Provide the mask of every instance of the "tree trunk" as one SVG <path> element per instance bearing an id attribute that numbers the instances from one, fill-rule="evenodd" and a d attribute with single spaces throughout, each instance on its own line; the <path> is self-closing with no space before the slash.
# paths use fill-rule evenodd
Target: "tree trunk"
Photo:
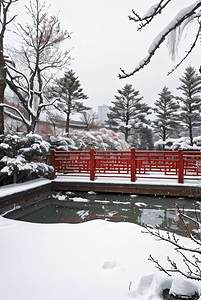
<path id="1" fill-rule="evenodd" d="M 6 71 L 5 62 L 3 54 L 3 42 L 1 39 L 0 44 L 0 103 L 4 103 L 4 93 L 6 85 L 6 80 L 5 82 L 6 76 Z M 3 111 L 3 107 L 0 107 L 0 134 L 4 134 L 4 120 Z"/>
<path id="2" fill-rule="evenodd" d="M 70 119 L 70 115 L 71 114 L 67 113 L 66 126 L 66 133 L 69 138 L 69 127 Z"/>
<path id="3" fill-rule="evenodd" d="M 189 126 L 189 131 L 190 143 L 192 147 L 193 145 L 193 138 L 192 125 L 192 124 L 190 119 Z"/>
<path id="4" fill-rule="evenodd" d="M 69 94 L 68 98 L 69 96 L 67 103 L 67 108 L 66 115 L 67 113 L 66 126 L 66 133 L 69 138 L 69 131 L 70 121 L 71 107 L 71 95 Z"/>
<path id="5" fill-rule="evenodd" d="M 164 143 L 166 140 L 166 134 L 165 127 L 163 127 L 163 141 Z M 165 146 L 163 142 L 163 146 L 162 149 L 163 147 L 163 152 L 165 150 Z"/>
<path id="6" fill-rule="evenodd" d="M 128 139 L 128 128 L 126 128 L 125 135 L 125 140 L 127 143 Z"/>
<path id="7" fill-rule="evenodd" d="M 34 133 L 36 125 L 36 121 L 37 121 L 36 117 L 32 116 L 32 120 L 31 125 L 28 130 L 28 132 L 33 132 Z"/>

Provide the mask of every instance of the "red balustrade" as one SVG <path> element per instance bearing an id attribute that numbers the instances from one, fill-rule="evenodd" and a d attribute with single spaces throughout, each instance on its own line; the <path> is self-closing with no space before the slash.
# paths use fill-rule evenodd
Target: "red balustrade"
<path id="1" fill-rule="evenodd" d="M 137 178 L 151 178 L 172 179 L 177 178 L 179 183 L 184 183 L 184 178 L 193 179 L 197 176 L 201 176 L 201 152 L 195 151 L 185 151 L 181 150 L 175 151 L 140 151 L 133 149 L 130 151 L 96 151 L 92 149 L 89 151 L 59 151 L 51 150 L 50 163 L 54 168 L 54 171 L 51 176 L 51 179 L 55 179 L 55 175 L 85 175 L 90 176 L 90 180 L 94 181 L 96 177 L 104 176 L 117 177 L 130 177 L 131 182 L 135 182 Z"/>

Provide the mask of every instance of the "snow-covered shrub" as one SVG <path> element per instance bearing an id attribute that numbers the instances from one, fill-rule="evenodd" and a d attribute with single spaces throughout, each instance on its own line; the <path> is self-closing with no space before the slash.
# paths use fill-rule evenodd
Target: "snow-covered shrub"
<path id="1" fill-rule="evenodd" d="M 75 147 L 75 143 L 72 138 L 60 137 L 48 136 L 44 138 L 46 139 L 45 140 L 51 144 L 51 148 L 60 151 L 74 151 L 78 150 L 76 146 Z"/>
<path id="2" fill-rule="evenodd" d="M 98 130 L 84 131 L 86 130 L 71 130 L 70 135 L 71 138 L 73 139 L 78 150 L 90 150 L 92 147 L 96 150 L 116 150 L 120 151 L 125 150 L 129 150 L 129 144 L 122 140 L 114 131 L 106 129 L 107 128 L 102 128 Z"/>
<path id="3" fill-rule="evenodd" d="M 19 155 L 14 158 L 10 158 L 6 156 L 4 156 L 0 161 L 6 164 L 0 171 L 0 175 L 2 174 L 4 175 L 11 176 L 15 171 L 17 175 L 18 174 L 22 173 L 30 174 L 35 177 L 47 177 L 52 171 L 53 173 L 53 167 L 50 166 L 44 163 L 36 162 L 29 162 L 21 155 Z"/>
<path id="4" fill-rule="evenodd" d="M 99 150 L 128 150 L 130 146 L 115 133 L 113 131 L 103 128 L 95 131 L 72 130 L 69 138 L 65 137 L 58 137 L 48 136 L 43 139 L 40 135 L 32 133 L 27 134 L 23 133 L 15 133 L 13 134 L 9 133 L 0 136 L 0 185 L 10 183 L 14 181 L 22 181 L 40 177 L 48 177 L 54 169 L 47 164 L 49 163 L 50 149 L 65 151 L 88 150 L 92 148 Z"/>
<path id="5" fill-rule="evenodd" d="M 19 133 L 12 134 L 8 133 L 0 136 L 0 149 L 3 151 L 4 155 L 8 155 L 10 157 L 14 157 L 18 154 L 20 154 L 27 155 L 31 157 L 36 156 L 43 156 L 48 154 L 50 149 L 50 144 L 43 140 L 42 137 L 36 134 L 31 133 L 27 134 Z"/>
<path id="6" fill-rule="evenodd" d="M 176 151 L 179 149 L 181 149 L 185 151 L 200 151 L 201 149 L 201 136 L 199 136 L 193 139 L 193 144 L 191 147 L 189 137 L 183 137 L 176 139 L 167 139 L 166 141 L 158 140 L 154 145 L 157 150 L 162 149 L 164 144 L 165 148 L 165 150 L 169 150 Z"/>
<path id="7" fill-rule="evenodd" d="M 9 133 L 0 136 L 0 185 L 10 183 L 14 181 L 23 181 L 28 180 L 33 178 L 44 177 L 48 177 L 54 169 L 48 165 L 44 163 L 49 155 L 50 149 L 50 143 L 43 140 L 41 136 L 31 133 L 27 134 L 21 133 L 16 133 L 14 134 Z"/>

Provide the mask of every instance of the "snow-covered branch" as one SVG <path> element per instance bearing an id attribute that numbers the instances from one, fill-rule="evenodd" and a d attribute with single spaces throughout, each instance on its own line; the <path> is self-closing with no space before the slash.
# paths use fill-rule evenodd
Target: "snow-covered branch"
<path id="1" fill-rule="evenodd" d="M 21 120 L 26 126 L 30 126 L 31 124 L 31 122 L 25 118 L 23 114 L 16 108 L 7 104 L 3 103 L 0 103 L 0 107 L 4 107 L 15 111 L 19 116 L 20 118 L 17 120 Z M 6 114 L 12 116 L 14 118 L 16 118 L 16 115 L 11 114 L 13 113 L 6 112 Z"/>
<path id="2" fill-rule="evenodd" d="M 181 10 L 173 19 L 156 37 L 150 46 L 148 50 L 148 55 L 142 60 L 139 63 L 135 68 L 134 70 L 129 73 L 128 74 L 125 70 L 121 69 L 121 74 L 119 74 L 119 78 L 122 79 L 122 78 L 126 78 L 133 75 L 140 70 L 149 63 L 151 59 L 154 55 L 157 50 L 169 35 L 171 33 L 182 25 L 184 27 L 193 19 L 197 18 L 199 23 L 199 17 L 201 16 L 201 12 L 199 9 L 201 6 L 201 0 L 197 1 L 193 4 Z M 145 19 L 147 23 L 148 23 L 147 19 L 151 21 L 150 16 L 155 15 L 157 12 L 158 6 L 154 6 L 151 10 L 150 15 L 148 14 L 147 13 Z M 141 21 L 137 18 L 132 19 L 136 22 Z M 195 46 L 192 46 L 190 52 L 191 52 L 194 47 Z M 198 39 L 195 39 L 194 43 L 196 43 Z M 199 26 L 198 33 L 200 32 L 200 28 Z"/>
<path id="3" fill-rule="evenodd" d="M 155 4 L 150 7 L 146 14 L 141 17 L 133 10 L 132 11 L 132 12 L 134 16 L 128 16 L 130 21 L 131 20 L 132 20 L 136 22 L 140 22 L 140 24 L 138 28 L 138 30 L 140 30 L 152 21 L 154 17 L 161 13 L 163 10 L 168 4 L 172 0 L 166 0 L 168 1 L 162 0 L 160 2 Z"/>
<path id="4" fill-rule="evenodd" d="M 39 105 L 39 109 L 40 109 L 50 106 L 54 105 L 55 102 L 60 100 L 61 99 L 57 98 L 55 99 L 49 103 L 45 104 L 44 103 Z M 57 107 L 56 106 L 56 108 L 57 108 Z"/>
<path id="5" fill-rule="evenodd" d="M 168 75 L 169 75 L 175 71 L 183 62 L 190 54 L 192 52 L 196 45 L 199 37 L 200 37 L 201 25 L 201 24 L 200 24 L 195 38 L 193 43 L 192 43 L 190 48 L 187 52 L 186 54 L 176 66 L 174 66 L 174 67 L 169 73 L 168 71 Z"/>

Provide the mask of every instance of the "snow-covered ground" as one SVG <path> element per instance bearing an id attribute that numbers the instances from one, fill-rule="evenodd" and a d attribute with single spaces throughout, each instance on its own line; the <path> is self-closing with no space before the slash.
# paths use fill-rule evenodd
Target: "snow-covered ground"
<path id="1" fill-rule="evenodd" d="M 169 287 L 173 293 L 188 294 L 201 291 L 201 286 L 198 282 L 188 281 L 179 276 L 170 277 L 158 271 L 148 257 L 150 253 L 162 263 L 167 266 L 166 256 L 179 260 L 172 246 L 164 242 L 159 242 L 147 234 L 141 232 L 143 227 L 129 223 L 114 223 L 101 220 L 95 220 L 80 224 L 36 224 L 6 219 L 0 216 L 0 261 L 1 266 L 0 279 L 0 300 L 81 300 L 122 300 L 126 299 L 147 300 L 154 300 L 161 299 L 162 290 Z M 192 242 L 187 239 L 187 243 Z"/>
<path id="2" fill-rule="evenodd" d="M 125 299 L 148 300 L 155 300 L 162 299 L 162 290 L 168 288 L 174 293 L 185 295 L 201 292 L 201 283 L 188 280 L 178 275 L 170 277 L 158 271 L 155 266 L 148 258 L 150 254 L 168 269 L 167 255 L 181 264 L 181 260 L 171 244 L 161 241 L 156 241 L 154 237 L 142 232 L 143 228 L 138 225 L 130 223 L 116 223 L 99 220 L 90 221 L 80 224 L 37 224 L 7 219 L 0 215 L 0 263 L 1 267 L 0 278 L 0 299 L 5 300 L 81 300 L 121 300 Z M 16 184 L 0 188 L 0 196 L 45 184 L 51 182 L 45 178 L 22 184 Z M 130 183 L 129 179 L 118 178 L 119 182 Z M 199 185 L 199 181 L 190 181 L 191 185 Z M 185 239 L 185 245 L 191 243 L 190 239 Z M 101 181 L 110 180 L 105 178 L 97 178 Z M 166 184 L 174 183 L 165 179 Z M 68 178 L 68 180 L 75 180 L 75 177 Z M 79 180 L 85 180 L 82 176 Z"/>
<path id="3" fill-rule="evenodd" d="M 187 185 L 188 186 L 196 186 L 201 187 L 201 178 L 197 179 L 198 177 L 195 179 L 184 179 L 184 183 L 183 184 L 179 184 L 177 179 L 165 179 L 165 175 L 161 174 L 152 173 L 149 178 L 137 178 L 136 182 L 131 182 L 131 180 L 129 177 L 125 178 L 117 177 L 103 177 L 96 177 L 95 181 L 90 181 L 90 177 L 88 176 L 69 176 L 71 175 L 65 176 L 59 176 L 59 173 L 58 176 L 53 180 L 56 181 L 68 181 L 85 182 L 89 182 L 94 183 L 92 182 L 105 183 L 109 183 L 130 184 L 141 184 L 162 185 L 168 185 L 183 186 Z M 156 176 L 156 177 L 155 179 L 151 178 L 151 176 Z M 157 178 L 157 176 L 159 176 L 162 178 Z"/>
<path id="4" fill-rule="evenodd" d="M 47 179 L 43 178 L 39 178 L 39 179 L 32 180 L 22 183 L 11 184 L 3 186 L 0 187 L 0 198 L 3 197 L 17 193 L 25 191 L 33 188 L 37 188 L 37 187 L 45 185 L 49 183 L 51 183 L 51 181 Z"/>

